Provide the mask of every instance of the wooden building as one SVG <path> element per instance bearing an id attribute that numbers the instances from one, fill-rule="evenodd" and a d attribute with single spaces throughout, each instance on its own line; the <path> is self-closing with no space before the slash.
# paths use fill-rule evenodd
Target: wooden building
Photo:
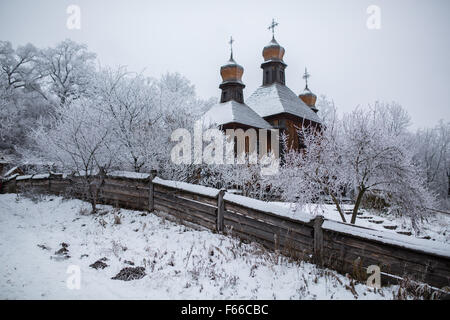
<path id="1" fill-rule="evenodd" d="M 302 140 L 298 130 L 307 127 L 320 128 L 321 121 L 317 114 L 318 110 L 315 105 L 317 97 L 309 90 L 307 81 L 309 76 L 306 70 L 303 77 L 306 81 L 305 90 L 298 95 L 286 86 L 285 75 L 287 64 L 283 61 L 285 50 L 274 38 L 274 29 L 277 24 L 273 21 L 269 28 L 272 29 L 272 40 L 263 48 L 262 55 L 264 59 L 261 65 L 263 71 L 262 78 L 262 85 L 244 102 L 243 90 L 245 86 L 242 81 L 243 67 L 234 61 L 232 50 L 230 59 L 220 70 L 223 81 L 219 87 L 222 91 L 220 102 L 209 110 L 204 117 L 217 124 L 222 130 L 239 128 L 245 130 L 249 128 L 260 129 L 279 129 L 280 135 L 284 133 L 287 137 L 288 148 L 302 149 Z M 232 38 L 229 43 L 232 44 Z"/>

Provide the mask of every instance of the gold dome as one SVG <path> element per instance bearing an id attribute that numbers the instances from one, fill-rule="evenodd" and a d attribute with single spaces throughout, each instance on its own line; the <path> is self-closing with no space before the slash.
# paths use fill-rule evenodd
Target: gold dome
<path id="1" fill-rule="evenodd" d="M 299 95 L 299 97 L 305 104 L 314 109 L 315 109 L 315 105 L 317 98 L 317 96 L 313 93 L 310 91 L 308 87 L 306 87 L 304 91 Z"/>
<path id="2" fill-rule="evenodd" d="M 265 61 L 272 60 L 283 60 L 284 52 L 285 54 L 285 49 L 281 46 L 279 45 L 275 39 L 276 38 L 272 38 L 272 40 L 268 45 L 264 47 L 262 55 L 263 55 Z"/>
<path id="3" fill-rule="evenodd" d="M 234 81 L 241 82 L 244 69 L 243 67 L 235 62 L 232 56 L 231 56 L 230 60 L 224 65 L 221 67 L 220 72 L 223 82 Z"/>

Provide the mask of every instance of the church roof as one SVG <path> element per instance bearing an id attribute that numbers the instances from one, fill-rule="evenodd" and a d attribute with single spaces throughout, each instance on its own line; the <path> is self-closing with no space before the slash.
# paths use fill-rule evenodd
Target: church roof
<path id="1" fill-rule="evenodd" d="M 245 125 L 252 127 L 264 129 L 270 129 L 272 128 L 270 124 L 262 118 L 254 111 L 250 107 L 245 104 L 231 100 L 224 103 L 219 103 L 215 105 L 208 111 L 203 115 L 202 120 L 206 125 L 211 124 L 223 125 L 231 123 L 237 123 Z"/>
<path id="2" fill-rule="evenodd" d="M 264 118 L 270 116 L 282 113 L 288 113 L 317 123 L 321 123 L 321 121 L 317 114 L 309 107 L 293 92 L 288 87 L 276 82 L 270 85 L 261 86 L 246 100 L 247 104 L 260 116 Z"/>

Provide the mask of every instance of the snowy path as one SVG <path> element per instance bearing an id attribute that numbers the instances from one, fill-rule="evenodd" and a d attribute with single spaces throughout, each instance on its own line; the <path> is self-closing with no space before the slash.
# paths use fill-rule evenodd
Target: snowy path
<path id="1" fill-rule="evenodd" d="M 78 200 L 64 200 L 58 197 L 48 197 L 37 203 L 22 197 L 18 198 L 13 194 L 0 195 L 0 299 L 221 299 L 355 299 L 354 295 L 344 286 L 350 281 L 335 272 L 317 269 L 314 265 L 306 263 L 291 263 L 273 254 L 265 252 L 255 245 L 245 245 L 234 239 L 205 231 L 197 231 L 167 221 L 151 214 L 144 216 L 142 212 L 120 210 L 121 224 L 114 224 L 113 208 L 107 206 L 101 207 L 108 212 L 102 216 L 83 215 L 83 208 L 89 208 L 88 204 Z M 135 266 L 145 267 L 146 276 L 139 280 L 127 281 L 111 280 L 122 268 L 131 266 L 125 260 L 134 262 Z M 384 288 L 382 294 L 373 292 L 369 287 L 360 284 L 355 287 L 360 299 L 390 299 L 396 287 Z M 70 275 L 65 272 L 70 265 L 78 266 L 81 271 L 81 285 L 79 291 L 67 288 L 66 281 Z M 55 253 L 63 242 L 68 244 L 70 258 L 66 260 L 55 260 Z M 97 270 L 88 266 L 104 256 L 109 267 Z M 37 245 L 49 247 L 43 249 Z"/>

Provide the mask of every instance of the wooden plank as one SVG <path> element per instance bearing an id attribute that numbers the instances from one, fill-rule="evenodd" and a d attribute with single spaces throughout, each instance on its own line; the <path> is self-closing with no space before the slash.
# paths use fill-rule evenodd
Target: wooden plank
<path id="1" fill-rule="evenodd" d="M 225 210 L 237 212 L 251 217 L 258 220 L 278 226 L 283 228 L 295 230 L 299 233 L 301 233 L 306 236 L 311 237 L 311 232 L 301 227 L 306 226 L 310 226 L 312 231 L 312 223 L 308 224 L 297 221 L 279 216 L 256 210 L 244 207 L 234 204 L 225 201 Z"/>
<path id="2" fill-rule="evenodd" d="M 138 184 L 135 183 L 125 184 L 116 183 L 115 181 L 104 181 L 104 185 L 106 185 L 110 186 L 114 188 L 123 188 L 127 189 L 138 190 L 147 191 L 148 189 L 148 185 Z"/>
<path id="3" fill-rule="evenodd" d="M 216 219 L 215 215 L 211 215 L 208 213 L 196 210 L 184 205 L 180 205 L 180 203 L 173 202 L 169 200 L 157 198 L 155 198 L 155 204 L 158 203 L 165 206 L 170 209 L 175 210 L 178 212 L 183 214 L 183 216 L 193 216 L 212 223 L 215 225 L 216 223 Z"/>
<path id="4" fill-rule="evenodd" d="M 424 261 L 429 260 L 433 260 L 439 262 L 441 268 L 445 270 L 450 270 L 450 259 L 446 259 L 442 257 L 428 254 L 397 246 L 391 244 L 387 244 L 374 241 L 370 241 L 370 239 L 364 239 L 350 235 L 333 232 L 325 230 L 324 235 L 326 241 L 330 241 L 354 248 L 358 248 L 366 250 L 378 255 L 382 255 L 393 258 L 395 260 L 400 260 L 424 265 Z"/>
<path id="5" fill-rule="evenodd" d="M 100 190 L 99 195 L 99 197 L 104 197 L 117 198 L 125 201 L 140 202 L 147 201 L 147 198 L 143 196 L 139 196 L 128 194 L 124 192 L 122 193 L 115 192 L 111 192 L 107 190 Z"/>
<path id="6" fill-rule="evenodd" d="M 240 230 L 232 229 L 230 233 L 229 228 L 225 228 L 225 234 L 229 235 L 251 242 L 257 243 L 261 245 L 267 249 L 273 251 L 278 250 L 281 248 L 276 248 L 274 241 L 268 241 L 264 239 L 259 238 L 247 233 L 241 232 Z M 311 251 L 304 249 L 300 248 L 293 246 L 295 247 L 283 247 L 279 252 L 285 256 L 289 256 L 295 259 L 306 260 L 306 261 L 310 260 L 309 257 Z"/>
<path id="7" fill-rule="evenodd" d="M 260 229 L 254 228 L 248 225 L 244 227 L 240 224 L 232 220 L 226 219 L 224 221 L 226 228 L 232 227 L 234 231 L 238 231 L 243 234 L 246 234 L 253 237 L 254 239 L 258 239 L 269 242 L 276 248 L 280 249 L 288 246 L 291 247 L 297 247 L 304 248 L 309 247 L 302 244 L 284 237 L 283 237 L 276 233 L 272 233 L 264 231 Z"/>
<path id="8" fill-rule="evenodd" d="M 33 180 L 32 182 L 32 186 L 41 186 L 45 187 L 48 186 L 49 183 L 48 180 Z"/>
<path id="9" fill-rule="evenodd" d="M 102 186 L 105 187 L 107 187 L 113 190 L 127 190 L 135 192 L 139 192 L 147 194 L 148 190 L 148 186 L 144 187 L 138 186 L 127 186 L 110 183 L 106 183 Z"/>
<path id="10" fill-rule="evenodd" d="M 255 237 L 255 239 L 260 239 L 272 243 L 275 248 L 275 236 L 278 235 L 279 237 L 279 248 L 285 248 L 288 244 L 290 240 L 294 244 L 293 247 L 299 247 L 303 249 L 310 249 L 310 246 L 306 246 L 292 239 L 285 236 L 281 236 L 277 233 L 272 233 L 259 229 L 253 227 L 249 225 L 242 227 L 242 225 L 236 222 L 225 217 L 224 222 L 225 226 L 230 226 L 234 228 L 232 229 L 241 232 L 239 233 L 247 234 L 251 236 Z"/>
<path id="11" fill-rule="evenodd" d="M 208 214 L 212 215 L 216 220 L 216 213 L 217 207 L 196 201 L 193 201 L 189 199 L 183 198 L 169 194 L 166 194 L 155 191 L 154 194 L 155 199 L 160 199 L 170 201 L 175 203 L 179 203 L 192 209 L 207 213 Z"/>
<path id="12" fill-rule="evenodd" d="M 142 180 L 125 179 L 127 178 L 122 179 L 116 178 L 106 177 L 105 179 L 105 183 L 124 187 L 128 187 L 147 188 L 147 182 L 144 180 L 140 181 Z"/>
<path id="13" fill-rule="evenodd" d="M 224 218 L 238 223 L 244 227 L 249 226 L 274 234 L 278 234 L 281 236 L 286 237 L 291 241 L 299 242 L 303 246 L 309 246 L 312 251 L 313 245 L 313 239 L 311 236 L 307 237 L 293 229 L 288 229 L 263 222 L 234 212 L 225 211 Z"/>
<path id="14" fill-rule="evenodd" d="M 407 262 L 394 261 L 390 263 L 386 261 L 382 261 L 368 257 L 360 252 L 353 250 L 355 249 L 350 250 L 346 247 L 342 247 L 344 253 L 342 255 L 340 250 L 335 250 L 335 255 L 330 255 L 328 251 L 326 257 L 332 258 L 333 263 L 331 263 L 330 267 L 339 271 L 353 273 L 353 262 L 359 257 L 361 258 L 364 268 L 372 264 L 381 266 L 382 271 L 402 277 L 408 275 L 416 277 L 419 281 L 428 283 L 439 288 L 448 285 L 449 281 L 448 272 L 447 274 L 437 273 L 429 271 L 426 271 L 425 267 L 421 266 L 418 267 L 416 264 L 411 264 Z"/>
<path id="15" fill-rule="evenodd" d="M 239 210 L 238 211 L 259 213 L 264 215 L 265 216 L 271 216 L 269 217 L 276 219 L 273 221 L 281 220 L 296 224 L 303 224 L 312 225 L 313 221 L 312 217 L 310 222 L 306 222 L 285 216 L 280 215 L 272 212 L 269 210 L 265 211 L 263 210 L 259 210 L 234 203 L 229 201 L 224 201 L 227 203 L 225 205 L 225 209 L 233 211 Z"/>
<path id="16" fill-rule="evenodd" d="M 225 233 L 228 235 L 234 236 L 246 241 L 258 243 L 264 246 L 264 247 L 273 251 L 275 250 L 274 242 L 267 241 L 263 239 L 261 239 L 247 233 L 244 233 L 238 230 L 233 229 L 230 231 L 229 229 L 225 228 Z"/>
<path id="17" fill-rule="evenodd" d="M 364 243 L 370 243 L 378 247 L 384 247 L 387 254 L 392 253 L 392 251 L 396 251 L 395 254 L 400 254 L 407 259 L 410 259 L 410 255 L 413 254 L 417 256 L 417 260 L 421 260 L 424 255 L 431 255 L 439 258 L 444 259 L 450 263 L 450 258 L 445 256 L 441 256 L 441 255 L 419 249 L 410 248 L 390 243 L 384 242 L 382 240 L 370 239 L 362 236 L 340 232 L 332 230 L 325 230 L 326 234 L 331 235 L 340 235 L 357 239 Z M 406 257 L 405 252 L 407 252 Z M 397 251 L 400 250 L 400 252 Z"/>
<path id="18" fill-rule="evenodd" d="M 391 266 L 393 272 L 401 276 L 402 276 L 401 272 L 406 268 L 412 272 L 418 273 L 422 273 L 426 270 L 431 273 L 445 275 L 449 278 L 450 276 L 449 268 L 447 268 L 434 259 L 428 259 L 424 256 L 422 261 L 418 262 L 410 261 L 412 260 L 399 259 L 394 256 L 381 254 L 361 247 L 355 247 L 349 244 L 352 241 L 344 242 L 327 242 L 326 245 L 330 250 L 338 251 L 345 247 L 345 251 L 354 255 L 358 255 L 376 265 L 385 264 Z"/>
<path id="19" fill-rule="evenodd" d="M 138 197 L 124 194 L 120 193 L 115 193 L 109 192 L 105 190 L 102 190 L 99 195 L 100 198 L 106 198 L 117 199 L 123 201 L 130 202 L 143 203 L 147 201 L 147 199 L 143 197 Z"/>
<path id="20" fill-rule="evenodd" d="M 402 272 L 406 268 L 411 271 L 418 273 L 423 273 L 427 269 L 430 273 L 441 274 L 445 274 L 449 275 L 449 269 L 443 270 L 444 269 L 439 270 L 438 268 L 427 265 L 427 260 L 424 259 L 423 263 L 419 264 L 414 262 L 404 260 L 396 259 L 394 257 L 382 255 L 378 255 L 366 250 L 343 245 L 338 243 L 328 243 L 326 247 L 331 247 L 337 251 L 342 249 L 343 247 L 346 254 L 358 255 L 367 260 L 370 260 L 372 264 L 385 264 L 391 266 L 392 270 L 397 269 L 396 273 Z M 433 264 L 433 261 L 428 260 L 432 264 Z"/>
<path id="21" fill-rule="evenodd" d="M 211 205 L 216 207 L 217 205 L 217 198 L 215 197 L 209 197 L 204 195 L 200 195 L 189 191 L 172 188 L 154 183 L 155 192 L 170 194 L 174 195 L 179 196 L 193 200 Z"/>
<path id="22" fill-rule="evenodd" d="M 147 192 L 143 191 L 143 192 L 137 190 L 122 188 L 112 188 L 108 185 L 104 185 L 106 186 L 101 187 L 101 191 L 104 191 L 109 193 L 113 193 L 136 198 L 146 198 L 147 196 Z"/>
<path id="23" fill-rule="evenodd" d="M 123 199 L 121 199 L 117 197 L 100 197 L 99 202 L 112 205 L 113 206 L 117 206 L 130 209 L 137 210 L 143 210 L 146 206 L 145 202 L 143 201 L 131 201 Z"/>
<path id="24" fill-rule="evenodd" d="M 392 265 L 400 264 L 408 264 L 410 268 L 420 272 L 426 268 L 427 268 L 434 272 L 440 272 L 449 274 L 450 269 L 446 267 L 444 263 L 429 256 L 429 257 L 424 256 L 420 262 L 404 259 L 399 259 L 392 255 L 385 255 L 371 249 L 359 247 L 355 247 L 350 244 L 351 240 L 347 243 L 337 242 L 331 243 L 327 243 L 327 247 L 334 248 L 338 246 L 341 247 L 345 246 L 349 250 L 356 252 L 360 252 L 360 254 L 371 258 L 375 260 L 375 261 L 388 263 Z"/>
<path id="25" fill-rule="evenodd" d="M 155 210 L 159 210 L 169 214 L 183 221 L 183 220 L 200 225 L 207 228 L 211 230 L 215 230 L 215 222 L 210 222 L 212 221 L 205 220 L 200 217 L 192 216 L 190 216 L 184 212 L 182 212 L 167 206 L 161 202 L 155 201 Z"/>

